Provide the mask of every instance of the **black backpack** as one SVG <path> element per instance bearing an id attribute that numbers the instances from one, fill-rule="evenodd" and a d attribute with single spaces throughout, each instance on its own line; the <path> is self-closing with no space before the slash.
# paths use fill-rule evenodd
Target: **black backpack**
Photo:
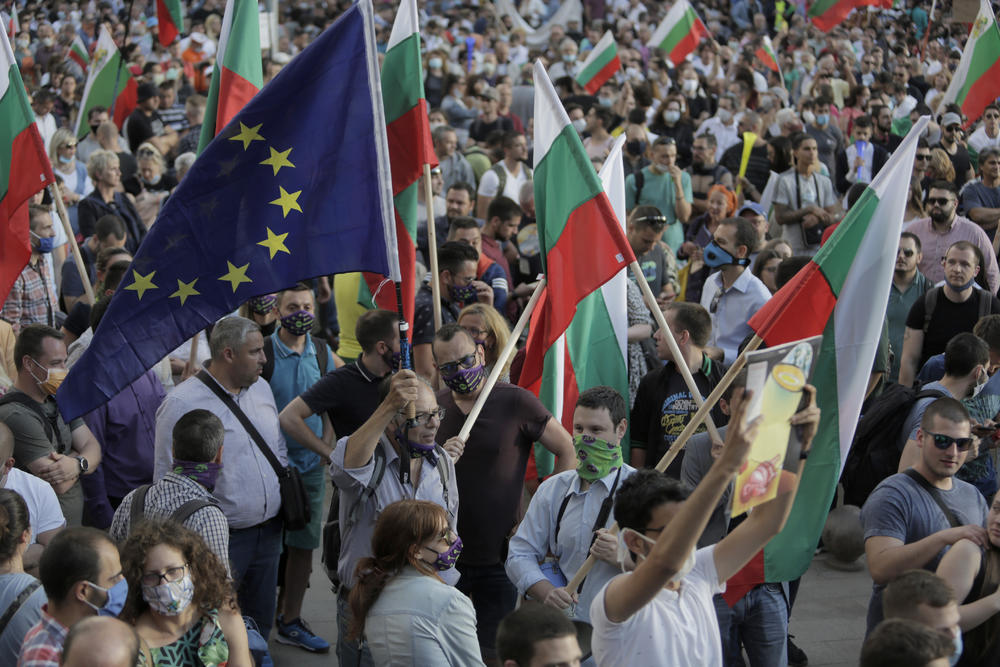
<path id="1" fill-rule="evenodd" d="M 917 401 L 924 398 L 939 398 L 947 395 L 939 390 L 917 390 L 894 383 L 887 386 L 879 398 L 872 403 L 860 419 L 841 477 L 844 490 L 844 503 L 861 507 L 875 487 L 885 478 L 897 473 L 901 454 L 898 444 L 903 426 L 911 410 Z"/>
<path id="2" fill-rule="evenodd" d="M 265 363 L 261 375 L 266 382 L 270 382 L 273 375 L 275 365 L 274 356 L 274 348 L 273 339 L 268 335 L 264 340 Z M 327 371 L 328 355 L 326 354 L 328 347 L 325 341 L 308 336 L 313 340 L 316 351 L 316 357 L 321 377 L 326 375 Z"/>
<path id="3" fill-rule="evenodd" d="M 58 411 L 53 418 L 47 414 L 39 403 L 26 394 L 18 390 L 14 390 L 0 398 L 0 406 L 13 403 L 22 405 L 33 411 L 42 423 L 46 436 L 55 449 L 57 453 L 64 454 L 68 453 L 70 448 L 63 442 L 62 435 L 59 425 L 59 416 Z"/>
<path id="4" fill-rule="evenodd" d="M 206 507 L 219 507 L 217 501 L 213 498 L 198 498 L 187 501 L 171 513 L 166 519 L 182 525 L 194 513 Z M 131 500 L 130 513 L 129 533 L 133 532 L 138 524 L 146 520 L 145 511 L 145 504 L 147 493 L 152 484 L 146 484 L 137 488 Z"/>

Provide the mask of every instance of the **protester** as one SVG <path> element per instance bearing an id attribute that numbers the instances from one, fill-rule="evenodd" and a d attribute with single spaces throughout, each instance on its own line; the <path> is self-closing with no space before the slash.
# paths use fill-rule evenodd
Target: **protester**
<path id="1" fill-rule="evenodd" d="M 23 498 L 15 491 L 5 488 L 0 490 L 0 607 L 6 622 L 0 633 L 0 651 L 4 664 L 15 664 L 26 634 L 42 618 L 42 610 L 45 603 L 45 592 L 36 578 L 25 572 L 23 558 L 30 545 L 32 531 L 28 508 Z"/>
<path id="2" fill-rule="evenodd" d="M 538 665 L 566 665 L 570 667 L 578 667 L 583 656 L 578 641 L 576 628 L 564 613 L 535 601 L 526 601 L 503 619 L 498 627 L 496 641 L 498 657 L 502 662 L 502 667 L 534 667 Z"/>
<path id="3" fill-rule="evenodd" d="M 886 619 L 902 618 L 918 622 L 932 630 L 940 632 L 951 639 L 953 643 L 953 650 L 950 656 L 950 661 L 953 665 L 964 652 L 959 624 L 960 616 L 955 594 L 946 581 L 931 572 L 919 569 L 905 572 L 885 587 L 883 598 L 883 610 Z"/>
<path id="4" fill-rule="evenodd" d="M 53 241 L 56 235 L 51 214 L 48 208 L 37 204 L 30 204 L 28 208 L 30 244 L 31 251 L 27 262 L 12 286 L 0 311 L 0 317 L 10 323 L 16 335 L 25 327 L 34 324 L 55 326 L 59 307 L 51 276 L 51 269 L 46 259 L 53 249 Z"/>
<path id="5" fill-rule="evenodd" d="M 94 617 L 84 619 L 75 624 L 67 634 L 59 667 L 132 667 L 140 662 L 140 638 L 134 628 L 115 618 L 103 617 Z"/>
<path id="6" fill-rule="evenodd" d="M 892 619 L 881 622 L 863 643 L 860 659 L 859 667 L 947 667 L 953 647 L 951 638 L 945 634 L 931 629 L 921 623 L 904 619 Z"/>

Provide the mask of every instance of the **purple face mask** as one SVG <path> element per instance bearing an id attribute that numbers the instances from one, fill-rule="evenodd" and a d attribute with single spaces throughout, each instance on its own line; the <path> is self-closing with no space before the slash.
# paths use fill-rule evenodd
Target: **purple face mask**
<path id="1" fill-rule="evenodd" d="M 433 566 L 439 571 L 444 571 L 453 568 L 462 551 L 463 545 L 461 538 L 456 535 L 455 539 L 446 551 L 442 552 L 437 552 L 429 547 L 424 547 L 437 555 Z"/>
<path id="2" fill-rule="evenodd" d="M 251 298 L 247 302 L 248 309 L 252 312 L 259 315 L 265 315 L 269 313 L 277 302 L 277 295 L 269 294 Z"/>
<path id="3" fill-rule="evenodd" d="M 287 330 L 291 335 L 300 336 L 307 334 L 311 331 L 315 321 L 315 316 L 312 312 L 304 310 L 300 310 L 281 318 L 281 324 L 282 328 Z"/>
<path id="4" fill-rule="evenodd" d="M 467 304 L 475 301 L 477 297 L 477 291 L 475 286 L 471 284 L 467 285 L 461 286 L 454 285 L 449 288 L 451 297 L 452 300 L 462 304 Z"/>
<path id="5" fill-rule="evenodd" d="M 444 383 L 448 388 L 457 393 L 464 394 L 470 393 L 476 390 L 486 376 L 486 371 L 484 365 L 480 364 L 467 369 L 460 368 L 454 373 L 450 375 L 442 375 L 442 379 Z"/>
<path id="6" fill-rule="evenodd" d="M 402 429 L 396 431 L 396 439 L 402 445 L 407 447 L 411 458 L 429 457 L 437 459 L 434 456 L 435 444 L 426 445 L 418 441 L 410 440 L 406 435 L 406 431 Z"/>
<path id="7" fill-rule="evenodd" d="M 210 491 L 214 489 L 218 475 L 222 467 L 220 463 L 210 462 L 195 462 L 178 460 L 174 460 L 172 471 L 177 474 L 187 477 L 200 484 Z"/>

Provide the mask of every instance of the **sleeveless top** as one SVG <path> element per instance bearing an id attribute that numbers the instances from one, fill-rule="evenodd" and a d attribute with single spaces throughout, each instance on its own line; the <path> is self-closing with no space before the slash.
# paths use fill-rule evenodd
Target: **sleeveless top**
<path id="1" fill-rule="evenodd" d="M 220 667 L 227 663 L 229 655 L 228 645 L 218 620 L 217 609 L 205 615 L 178 639 L 172 643 L 161 647 L 149 649 L 153 667 L 187 667 L 191 666 Z M 146 666 L 145 654 L 140 653 L 140 665 Z"/>

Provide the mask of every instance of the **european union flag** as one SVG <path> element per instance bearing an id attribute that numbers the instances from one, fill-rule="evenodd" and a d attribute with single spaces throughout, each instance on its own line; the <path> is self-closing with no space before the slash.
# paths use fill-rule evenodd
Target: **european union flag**
<path id="1" fill-rule="evenodd" d="M 391 209 L 391 185 L 370 0 L 352 7 L 257 94 L 203 152 L 168 201 L 140 247 L 90 345 L 61 386 L 56 398 L 65 419 L 84 414 L 106 402 L 184 341 L 255 295 L 277 291 L 307 277 L 364 270 L 393 276 L 386 247 L 396 248 Z"/>

